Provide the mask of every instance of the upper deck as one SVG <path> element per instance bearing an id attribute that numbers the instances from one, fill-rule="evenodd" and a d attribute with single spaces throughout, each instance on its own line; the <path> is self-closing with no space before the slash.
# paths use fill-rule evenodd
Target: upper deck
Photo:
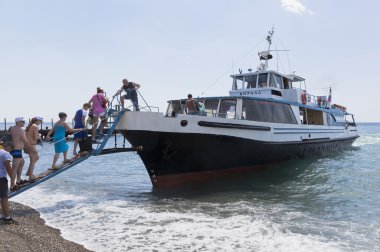
<path id="1" fill-rule="evenodd" d="M 313 95 L 307 92 L 305 79 L 299 76 L 292 74 L 287 75 L 273 70 L 268 70 L 268 61 L 273 58 L 270 48 L 271 40 L 273 33 L 273 29 L 267 38 L 269 45 L 268 50 L 259 52 L 261 62 L 255 72 L 250 69 L 244 73 L 240 69 L 238 74 L 231 75 L 232 81 L 232 87 L 229 93 L 230 97 L 200 97 L 196 98 L 197 102 L 202 105 L 202 109 L 199 109 L 199 115 L 236 119 L 282 123 L 288 123 L 292 124 L 296 122 L 300 124 L 335 125 L 339 124 L 342 125 L 349 120 L 345 117 L 352 114 L 347 113 L 345 107 L 337 105 L 331 105 L 331 87 L 329 95 L 319 96 Z M 186 100 L 181 99 L 170 101 L 166 115 L 171 116 L 178 114 L 186 113 Z"/>
<path id="2" fill-rule="evenodd" d="M 280 100 L 287 100 L 293 102 L 302 103 L 301 94 L 305 92 L 302 88 L 302 82 L 305 87 L 305 80 L 301 77 L 294 75 L 285 75 L 275 71 L 271 70 L 267 70 L 263 71 L 260 71 L 236 74 L 231 76 L 233 80 L 232 87 L 230 91 L 230 96 L 260 97 L 258 98 L 270 98 Z"/>

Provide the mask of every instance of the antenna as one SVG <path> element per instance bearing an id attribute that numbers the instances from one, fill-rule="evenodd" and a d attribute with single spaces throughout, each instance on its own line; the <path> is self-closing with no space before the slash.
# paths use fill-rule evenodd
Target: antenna
<path id="1" fill-rule="evenodd" d="M 276 51 L 275 49 L 276 53 L 276 61 L 277 65 L 276 68 L 277 66 L 277 71 L 279 71 L 279 55 L 277 49 L 277 45 L 276 47 Z"/>
<path id="2" fill-rule="evenodd" d="M 262 70 L 267 70 L 268 68 L 268 62 L 270 58 L 271 60 L 273 56 L 270 53 L 271 50 L 270 49 L 272 43 L 272 39 L 274 32 L 274 26 L 273 26 L 271 31 L 268 31 L 268 34 L 266 38 L 268 45 L 268 50 L 266 51 L 262 51 L 257 54 L 260 56 L 260 60 L 265 60 L 264 66 Z"/>

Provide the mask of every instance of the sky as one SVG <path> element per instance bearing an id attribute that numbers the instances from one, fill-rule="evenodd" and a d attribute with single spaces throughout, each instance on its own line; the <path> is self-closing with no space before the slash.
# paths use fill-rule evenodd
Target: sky
<path id="1" fill-rule="evenodd" d="M 378 82 L 380 47 L 379 16 L 380 1 L 372 0 L 269 0 L 265 1 L 245 0 L 103 0 L 0 0 L 0 120 L 12 121 L 18 116 L 29 118 L 38 115 L 44 117 L 45 121 L 57 120 L 59 111 L 67 112 L 70 121 L 77 111 L 96 91 L 96 87 L 102 87 L 109 98 L 121 87 L 123 78 L 141 84 L 140 93 L 150 106 L 156 106 L 164 113 L 169 99 L 185 98 L 189 92 L 195 96 L 227 96 L 232 84 L 231 74 L 237 73 L 239 68 L 245 71 L 249 68 L 256 69 L 259 63 L 257 52 L 266 49 L 265 38 L 271 27 L 275 29 L 273 48 L 290 50 L 280 53 L 270 64 L 270 68 L 286 73 L 292 72 L 305 78 L 309 93 L 320 95 L 328 94 L 328 89 L 331 85 L 333 103 L 346 106 L 358 122 L 379 122 L 380 118 L 375 105 L 380 89 Z M 144 106 L 144 102 L 140 99 L 140 105 Z"/>

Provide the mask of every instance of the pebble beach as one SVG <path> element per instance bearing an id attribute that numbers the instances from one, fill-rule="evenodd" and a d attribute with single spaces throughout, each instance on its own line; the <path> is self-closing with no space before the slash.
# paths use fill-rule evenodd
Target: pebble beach
<path id="1" fill-rule="evenodd" d="M 33 209 L 27 206 L 13 202 L 10 202 L 10 210 L 15 222 L 11 224 L 5 224 L 0 222 L 0 251 L 5 251 L 10 252 L 15 251 L 71 251 L 84 252 L 91 251 L 86 249 L 81 245 L 63 239 L 59 230 L 45 225 L 45 221 L 41 219 L 39 213 Z"/>

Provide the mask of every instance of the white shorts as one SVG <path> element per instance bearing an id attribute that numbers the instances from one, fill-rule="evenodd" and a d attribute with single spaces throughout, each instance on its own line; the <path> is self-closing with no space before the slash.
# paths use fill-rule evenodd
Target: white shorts
<path id="1" fill-rule="evenodd" d="M 102 112 L 99 114 L 95 114 L 94 112 L 94 116 L 97 117 L 104 117 L 105 113 L 106 112 Z"/>

